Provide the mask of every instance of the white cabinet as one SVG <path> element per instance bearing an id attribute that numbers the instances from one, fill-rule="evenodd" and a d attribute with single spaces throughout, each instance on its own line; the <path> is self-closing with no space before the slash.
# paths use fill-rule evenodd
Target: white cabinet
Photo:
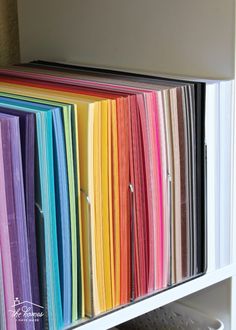
<path id="1" fill-rule="evenodd" d="M 158 74 L 183 75 L 197 77 L 219 79 L 235 79 L 235 0 L 174 0 L 85 0 L 43 0 L 39 1 L 25 0 L 18 0 L 20 43 L 22 61 L 34 60 L 38 59 L 101 67 L 141 73 Z M 234 172 L 231 196 L 232 200 L 231 220 L 231 264 L 221 269 L 210 272 L 203 276 L 105 315 L 82 325 L 80 329 L 104 329 L 109 328 L 173 301 L 188 296 L 185 300 L 188 304 L 208 311 L 215 317 L 221 318 L 225 321 L 226 329 L 236 330 L 235 312 L 236 308 L 236 176 L 236 143 L 234 143 L 234 155 L 232 165 Z M 234 127 L 236 132 L 236 116 L 234 116 Z"/>

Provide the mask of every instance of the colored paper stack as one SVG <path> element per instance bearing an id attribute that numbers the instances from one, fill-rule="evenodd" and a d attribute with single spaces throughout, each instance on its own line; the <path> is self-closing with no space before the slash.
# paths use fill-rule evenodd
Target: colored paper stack
<path id="1" fill-rule="evenodd" d="M 155 293 L 203 273 L 206 267 L 205 226 L 204 144 L 206 83 L 142 76 L 113 72 L 53 65 L 39 62 L 0 70 L 0 219 L 1 272 L 0 281 L 5 294 L 0 304 L 2 319 L 9 329 L 60 329 L 86 316 L 92 317 L 144 296 Z M 38 318 L 37 322 L 23 322 L 8 311 L 16 310 L 21 304 L 30 303 Z M 43 315 L 36 313 L 37 308 L 43 310 Z M 27 315 L 34 321 L 35 315 Z"/>

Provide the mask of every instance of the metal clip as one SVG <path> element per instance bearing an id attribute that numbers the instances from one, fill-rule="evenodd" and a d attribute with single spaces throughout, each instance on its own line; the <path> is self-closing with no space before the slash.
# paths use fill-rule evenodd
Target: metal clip
<path id="1" fill-rule="evenodd" d="M 91 304 L 91 316 L 89 317 L 94 317 L 95 313 L 94 306 L 94 302 L 93 295 L 94 297 L 93 278 L 93 271 L 92 252 L 92 239 L 91 220 L 91 202 L 87 192 L 82 189 L 80 189 L 81 193 L 81 195 L 85 198 L 87 206 L 87 210 L 88 228 L 88 236 L 89 254 L 90 258 L 89 262 L 90 272 L 90 286 Z"/>
<path id="2" fill-rule="evenodd" d="M 134 211 L 134 187 L 130 182 L 129 186 L 130 194 L 130 201 L 131 219 L 131 224 L 130 237 L 131 255 L 131 261 L 130 259 L 131 265 L 131 301 L 134 301 L 135 290 L 134 283 L 135 264 L 135 230 Z"/>

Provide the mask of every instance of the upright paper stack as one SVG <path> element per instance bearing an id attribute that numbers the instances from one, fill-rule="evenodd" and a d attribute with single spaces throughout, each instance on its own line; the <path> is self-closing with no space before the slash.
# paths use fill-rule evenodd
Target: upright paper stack
<path id="1" fill-rule="evenodd" d="M 232 94 L 232 82 L 210 82 L 150 77 L 37 62 L 26 65 L 0 70 L 0 188 L 2 199 L 0 207 L 1 220 L 0 227 L 1 260 L 0 283 L 4 291 L 4 299 L 0 301 L 1 317 L 0 321 L 10 329 L 60 329 L 86 316 L 92 317 L 139 298 L 162 290 L 204 273 L 207 266 L 207 254 L 211 253 L 211 245 L 207 247 L 206 236 L 211 244 L 220 243 L 220 254 L 210 266 L 211 270 L 223 263 L 229 263 L 229 250 L 227 241 L 230 225 L 227 221 L 223 224 L 213 219 L 207 222 L 206 199 L 212 212 L 226 213 L 230 202 L 227 198 L 229 175 L 224 172 L 231 163 L 230 148 L 232 106 L 229 100 Z M 13 317 L 8 311 L 18 307 L 14 300 L 17 296 L 21 303 L 30 302 L 33 310 L 42 309 L 44 313 L 35 321 L 35 315 L 29 316 L 33 322 L 24 322 Z M 208 223 L 214 223 L 215 232 L 212 236 L 207 230 Z M 221 113 L 227 102 L 228 108 L 227 116 Z M 206 193 L 206 177 L 212 185 Z M 222 199 L 217 204 L 218 192 L 221 188 Z M 214 156 L 206 163 L 207 152 Z M 222 156 L 218 158 L 217 149 L 219 145 Z M 218 135 L 218 123 L 223 136 Z M 205 111 L 206 115 L 206 135 L 205 130 Z"/>

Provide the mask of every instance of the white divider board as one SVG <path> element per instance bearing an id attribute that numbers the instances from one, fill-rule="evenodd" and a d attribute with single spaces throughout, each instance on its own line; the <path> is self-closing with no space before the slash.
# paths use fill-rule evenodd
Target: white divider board
<path id="1" fill-rule="evenodd" d="M 231 258 L 232 262 L 236 262 L 236 210 L 236 91 L 234 94 L 234 98 L 233 102 L 234 102 L 233 123 L 233 128 L 232 147 L 232 151 L 231 151 L 233 155 L 232 160 L 232 173 L 233 171 L 232 178 L 232 184 L 233 182 L 232 189 L 232 197 L 231 201 L 232 211 L 231 219 L 232 223 L 232 227 L 233 229 L 231 233 L 231 240 L 232 244 L 231 249 Z M 234 280 L 235 286 L 233 287 L 236 287 L 236 277 Z M 236 315 L 235 317 L 235 327 L 236 325 Z M 236 303 L 236 294 L 235 296 L 235 305 Z"/>
<path id="2" fill-rule="evenodd" d="M 233 112 L 236 110 L 233 108 L 234 104 L 233 100 L 234 96 L 233 90 L 235 85 L 230 81 L 228 82 L 221 82 L 220 85 L 221 94 L 220 97 L 220 142 L 218 148 L 220 155 L 220 225 L 220 268 L 232 262 L 231 253 L 232 246 L 230 238 L 231 238 L 231 232 L 233 231 L 233 227 L 231 221 L 231 202 L 233 202 L 231 198 L 233 182 L 233 174 L 232 161 L 233 157 L 232 146 L 232 138 L 234 127 L 233 121 L 234 117 Z"/>
<path id="3" fill-rule="evenodd" d="M 219 177 L 219 170 L 218 166 L 216 149 L 217 141 L 217 126 L 219 114 L 217 103 L 218 101 L 217 84 L 208 84 L 206 87 L 206 103 L 205 126 L 205 137 L 207 148 L 207 271 L 210 272 L 215 270 L 218 266 L 217 262 L 219 254 L 219 245 L 217 245 L 217 238 L 219 241 L 219 230 L 216 228 L 219 227 L 219 202 L 217 199 L 219 196 L 219 186 L 217 178 Z"/>
<path id="4" fill-rule="evenodd" d="M 18 0 L 21 54 L 23 61 L 39 59 L 110 68 L 147 73 L 163 73 L 221 79 L 234 77 L 235 31 L 235 0 L 140 0 L 49 0 Z"/>

